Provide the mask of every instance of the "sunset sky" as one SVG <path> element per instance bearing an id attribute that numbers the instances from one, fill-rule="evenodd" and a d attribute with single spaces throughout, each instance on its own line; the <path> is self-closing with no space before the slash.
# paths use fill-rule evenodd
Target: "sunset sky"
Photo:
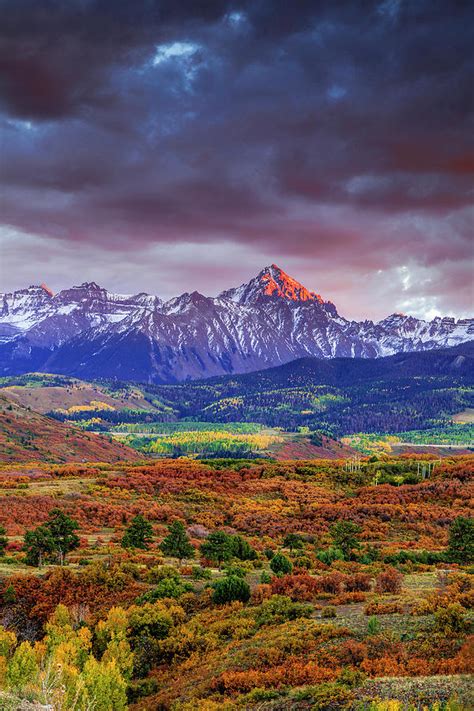
<path id="1" fill-rule="evenodd" d="M 91 280 L 120 293 L 147 291 L 165 298 L 196 289 L 209 296 L 248 280 L 272 261 L 338 306 L 339 313 L 353 318 L 381 318 L 396 310 L 428 318 L 438 314 L 466 316 L 473 312 L 474 174 L 473 76 L 474 72 L 474 3 L 440 0 L 328 1 L 251 0 L 230 2 L 181 0 L 0 0 L 0 292 L 46 281 L 53 290 Z"/>

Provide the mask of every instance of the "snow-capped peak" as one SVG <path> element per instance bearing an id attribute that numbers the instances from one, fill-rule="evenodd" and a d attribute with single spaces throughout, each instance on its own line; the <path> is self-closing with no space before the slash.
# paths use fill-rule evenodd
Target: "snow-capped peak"
<path id="1" fill-rule="evenodd" d="M 239 287 L 222 292 L 218 297 L 232 300 L 242 304 L 254 302 L 267 297 L 283 299 L 289 301 L 298 302 L 313 301 L 323 304 L 323 300 L 320 295 L 309 290 L 296 280 L 288 275 L 279 267 L 275 263 L 263 269 L 255 278 Z"/>
<path id="2" fill-rule="evenodd" d="M 40 285 L 40 288 L 44 290 L 43 291 L 51 297 L 51 298 L 54 297 L 54 293 L 43 281 Z"/>

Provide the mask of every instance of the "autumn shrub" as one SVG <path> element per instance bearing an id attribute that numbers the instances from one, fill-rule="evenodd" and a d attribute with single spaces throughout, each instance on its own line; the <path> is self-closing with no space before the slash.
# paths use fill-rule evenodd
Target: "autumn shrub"
<path id="1" fill-rule="evenodd" d="M 130 607 L 127 611 L 128 622 L 132 643 L 140 638 L 147 637 L 158 639 L 164 639 L 168 634 L 175 624 L 183 622 L 185 618 L 184 610 L 179 606 L 174 603 L 171 606 L 160 601 L 152 604 L 148 603 L 139 606 L 135 605 Z"/>
<path id="2" fill-rule="evenodd" d="M 367 655 L 367 645 L 354 639 L 349 639 L 342 642 L 338 647 L 336 653 L 337 657 L 343 666 L 358 666 Z"/>
<path id="3" fill-rule="evenodd" d="M 346 579 L 345 575 L 338 572 L 334 572 L 329 574 L 320 576 L 316 579 L 319 590 L 330 594 L 339 594 L 342 590 Z"/>
<path id="4" fill-rule="evenodd" d="M 403 575 L 394 568 L 389 568 L 379 574 L 376 579 L 376 592 L 381 593 L 385 593 L 400 594 L 402 587 Z"/>
<path id="5" fill-rule="evenodd" d="M 321 617 L 326 619 L 335 618 L 337 615 L 337 611 L 335 606 L 331 605 L 326 605 L 328 606 L 323 607 L 321 613 Z"/>
<path id="6" fill-rule="evenodd" d="M 364 609 L 364 614 L 368 616 L 377 615 L 400 614 L 404 612 L 403 606 L 401 604 L 394 602 L 380 602 L 375 601 L 368 603 Z"/>
<path id="7" fill-rule="evenodd" d="M 284 595 L 295 601 L 311 601 L 316 595 L 319 589 L 318 579 L 305 573 L 300 574 L 294 574 L 271 578 L 271 586 L 273 594 Z"/>
<path id="8" fill-rule="evenodd" d="M 470 574 L 457 574 L 448 576 L 448 586 L 445 591 L 452 602 L 457 602 L 467 609 L 474 607 L 474 575 Z"/>
<path id="9" fill-rule="evenodd" d="M 448 636 L 463 635 L 467 630 L 469 625 L 466 619 L 465 612 L 459 603 L 453 603 L 447 607 L 439 609 L 435 614 L 435 620 L 434 631 L 444 635 Z"/>
<path id="10" fill-rule="evenodd" d="M 164 565 L 162 566 L 156 566 L 149 569 L 147 576 L 147 582 L 151 584 L 156 584 L 160 582 L 165 579 L 174 579 L 179 580 L 180 576 L 179 572 L 176 567 Z"/>
<path id="11" fill-rule="evenodd" d="M 414 616 L 422 616 L 432 614 L 438 609 L 438 601 L 436 596 L 431 595 L 426 598 L 422 599 L 418 601 L 411 607 L 410 614 Z"/>
<path id="12" fill-rule="evenodd" d="M 362 592 L 343 592 L 332 599 L 333 605 L 342 605 L 359 603 L 364 602 L 366 598 L 366 594 Z"/>
<path id="13" fill-rule="evenodd" d="M 272 688 L 283 688 L 287 686 L 298 686 L 306 684 L 319 684 L 335 678 L 339 670 L 320 666 L 316 661 L 304 661 L 289 656 L 283 664 L 276 665 L 266 669 L 250 669 L 242 671 L 224 671 L 213 683 L 213 688 L 222 693 L 228 692 L 232 693 L 248 691 L 259 687 Z"/>
<path id="14" fill-rule="evenodd" d="M 352 703 L 354 698 L 354 694 L 347 686 L 334 682 L 327 682 L 315 687 L 312 694 L 312 698 L 313 702 L 312 711 L 329 711 L 348 708 Z"/>
<path id="15" fill-rule="evenodd" d="M 310 617 L 312 613 L 312 606 L 297 602 L 293 602 L 290 598 L 278 595 L 274 595 L 269 599 L 264 602 L 257 611 L 255 618 L 258 626 L 282 624 L 284 622 L 297 619 L 301 617 Z"/>
<path id="16" fill-rule="evenodd" d="M 271 585 L 267 584 L 263 584 L 261 583 L 254 588 L 251 594 L 251 600 L 252 604 L 257 605 L 261 604 L 264 600 L 269 599 L 272 595 L 272 589 Z"/>
<path id="17" fill-rule="evenodd" d="M 358 669 L 347 667 L 342 669 L 337 679 L 337 682 L 346 686 L 352 689 L 359 687 L 366 681 L 366 675 Z M 365 646 L 354 641 L 354 644 L 359 646 L 359 653 L 352 657 L 358 661 L 346 662 L 349 664 L 360 663 L 364 658 L 366 650 Z"/>
<path id="18" fill-rule="evenodd" d="M 386 676 L 401 676 L 405 671 L 404 666 L 394 658 L 389 656 L 382 656 L 375 659 L 370 658 L 364 659 L 361 665 L 361 670 L 368 675 L 373 677 Z"/>
<path id="19" fill-rule="evenodd" d="M 306 556 L 300 555 L 295 555 L 293 559 L 294 566 L 295 570 L 303 571 L 310 570 L 312 566 L 312 563 L 310 558 Z"/>
<path id="20" fill-rule="evenodd" d="M 367 592 L 371 590 L 371 576 L 367 574 L 363 573 L 356 573 L 353 575 L 348 575 L 344 582 L 346 592 Z"/>

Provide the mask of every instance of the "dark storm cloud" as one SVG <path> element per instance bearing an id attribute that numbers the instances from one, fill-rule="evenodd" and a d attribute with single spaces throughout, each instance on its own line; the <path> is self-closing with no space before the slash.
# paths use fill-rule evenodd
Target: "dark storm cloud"
<path id="1" fill-rule="evenodd" d="M 342 280 L 346 270 L 388 269 L 411 259 L 422 266 L 451 269 L 470 256 L 474 163 L 472 94 L 474 4 L 466 2 L 387 0 L 383 2 L 255 0 L 224 2 L 131 0 L 0 0 L 0 105 L 2 109 L 2 211 L 4 223 L 36 235 L 124 252 L 181 240 L 199 244 L 226 241 L 282 258 L 317 259 L 321 268 L 339 263 Z M 455 291 L 455 283 L 446 274 L 446 289 Z M 193 262 L 181 266 L 191 274 Z"/>

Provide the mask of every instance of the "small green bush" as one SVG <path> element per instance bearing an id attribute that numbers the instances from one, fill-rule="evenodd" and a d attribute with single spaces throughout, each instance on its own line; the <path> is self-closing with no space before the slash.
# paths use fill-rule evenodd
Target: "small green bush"
<path id="1" fill-rule="evenodd" d="M 228 577 L 235 576 L 241 578 L 245 578 L 246 572 L 245 570 L 238 566 L 234 565 L 230 566 L 229 566 L 224 569 L 224 574 Z"/>
<path id="2" fill-rule="evenodd" d="M 219 580 L 213 584 L 214 592 L 213 591 L 212 601 L 216 604 L 223 604 L 235 601 L 247 602 L 250 598 L 250 588 L 247 582 L 241 577 L 235 575 L 231 575 Z"/>
<path id="3" fill-rule="evenodd" d="M 249 703 L 255 703 L 274 700 L 280 696 L 280 694 L 277 690 L 271 689 L 267 689 L 258 687 L 252 690 L 243 696 L 239 698 L 239 701 Z"/>
<path id="4" fill-rule="evenodd" d="M 321 550 L 316 553 L 318 560 L 326 565 L 330 566 L 334 561 L 339 560 L 344 560 L 343 552 L 339 549 L 332 546 L 326 550 Z"/>
<path id="5" fill-rule="evenodd" d="M 270 560 L 270 567 L 276 575 L 283 575 L 291 573 L 293 567 L 291 561 L 287 557 L 280 553 L 278 553 Z"/>
<path id="6" fill-rule="evenodd" d="M 154 589 L 147 592 L 140 596 L 137 601 L 140 604 L 147 602 L 154 602 L 157 600 L 167 598 L 172 598 L 176 599 L 186 592 L 191 592 L 193 589 L 192 585 L 188 583 L 184 583 L 174 578 L 165 578 L 158 583 Z"/>
<path id="7" fill-rule="evenodd" d="M 380 626 L 379 619 L 375 616 L 370 616 L 368 619 L 367 630 L 367 634 L 373 636 L 371 635 L 375 635 L 379 632 Z"/>
<path id="8" fill-rule="evenodd" d="M 210 570 L 206 568 L 199 566 L 193 566 L 192 571 L 192 578 L 195 580 L 209 580 L 212 578 L 212 574 Z"/>

